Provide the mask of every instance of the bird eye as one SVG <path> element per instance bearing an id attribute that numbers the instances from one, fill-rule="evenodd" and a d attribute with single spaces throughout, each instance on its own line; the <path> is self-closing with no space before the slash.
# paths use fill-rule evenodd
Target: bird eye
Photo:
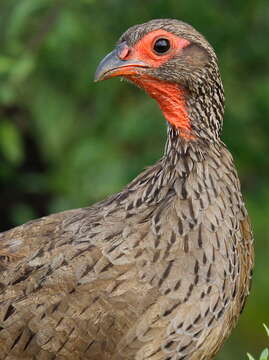
<path id="1" fill-rule="evenodd" d="M 153 48 L 155 52 L 155 53 L 159 54 L 163 54 L 167 52 L 170 48 L 170 43 L 168 39 L 163 38 L 159 38 L 155 43 Z"/>

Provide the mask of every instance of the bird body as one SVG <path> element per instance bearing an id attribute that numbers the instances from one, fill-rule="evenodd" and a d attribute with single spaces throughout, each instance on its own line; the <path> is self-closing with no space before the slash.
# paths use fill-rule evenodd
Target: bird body
<path id="1" fill-rule="evenodd" d="M 124 76 L 146 90 L 159 104 L 168 122 L 168 138 L 163 157 L 137 177 L 120 192 L 88 208 L 66 211 L 30 222 L 0 235 L 0 360 L 96 359 L 203 360 L 212 359 L 236 323 L 248 295 L 253 259 L 251 228 L 240 190 L 240 185 L 231 155 L 219 138 L 223 113 L 223 93 L 213 50 L 203 37 L 188 25 L 176 20 L 154 20 L 130 29 L 120 38 L 116 53 L 109 54 L 100 65 L 96 74 L 97 79 L 115 76 Z M 165 48 L 167 44 L 163 39 L 170 41 L 168 50 L 159 60 L 158 53 L 148 56 L 147 42 L 155 41 L 156 52 Z"/>

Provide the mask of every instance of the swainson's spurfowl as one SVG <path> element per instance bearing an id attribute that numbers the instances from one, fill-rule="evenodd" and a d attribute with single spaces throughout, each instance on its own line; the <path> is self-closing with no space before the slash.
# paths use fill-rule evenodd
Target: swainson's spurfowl
<path id="1" fill-rule="evenodd" d="M 232 157 L 220 138 L 224 109 L 224 96 L 215 53 L 204 37 L 189 25 L 177 20 L 161 19 L 132 27 L 121 36 L 115 50 L 105 57 L 96 71 L 96 81 L 118 76 L 123 76 L 143 89 L 158 102 L 168 125 L 168 138 L 163 156 L 157 163 L 144 171 L 120 192 L 90 207 L 59 213 L 22 225 L 0 235 L 1 272 L 0 287 L 0 359 L 15 360 L 62 360 L 66 359 L 115 360 L 128 359 L 143 360 L 203 360 L 212 359 L 234 327 L 248 295 L 253 261 L 252 236 L 249 222 Z"/>

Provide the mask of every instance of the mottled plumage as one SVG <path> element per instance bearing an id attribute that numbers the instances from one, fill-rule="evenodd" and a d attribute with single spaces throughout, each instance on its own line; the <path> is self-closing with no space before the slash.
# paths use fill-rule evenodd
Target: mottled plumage
<path id="1" fill-rule="evenodd" d="M 158 68 L 145 70 L 157 79 L 177 82 L 188 89 L 186 104 L 191 122 L 194 139 L 185 139 L 174 125 L 168 124 L 168 138 L 164 154 L 160 161 L 143 172 L 119 193 L 88 208 L 67 211 L 39 219 L 0 234 L 0 360 L 62 360 L 66 359 L 115 360 L 125 359 L 172 360 L 207 360 L 212 359 L 236 323 L 248 295 L 253 260 L 252 235 L 240 189 L 240 185 L 231 155 L 219 138 L 222 122 L 224 97 L 214 52 L 205 39 L 190 26 L 175 20 L 155 20 L 129 29 L 118 42 L 126 41 L 130 48 L 152 30 L 161 28 L 195 43 L 198 47 L 189 48 L 191 56 L 199 55 L 183 75 L 175 58 Z"/>

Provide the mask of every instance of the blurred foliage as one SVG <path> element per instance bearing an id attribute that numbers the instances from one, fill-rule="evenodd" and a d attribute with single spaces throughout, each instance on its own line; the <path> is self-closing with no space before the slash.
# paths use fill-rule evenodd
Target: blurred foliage
<path id="1" fill-rule="evenodd" d="M 120 189 L 146 166 L 151 164 L 160 157 L 165 141 L 165 123 L 155 103 L 134 87 L 116 79 L 96 85 L 91 81 L 98 62 L 113 46 L 120 34 L 130 26 L 153 18 L 168 17 L 178 18 L 190 23 L 205 35 L 213 45 L 219 57 L 227 99 L 224 132 L 223 138 L 235 157 L 250 215 L 253 223 L 256 243 L 256 265 L 252 293 L 239 325 L 218 356 L 218 360 L 243 358 L 247 350 L 254 354 L 267 345 L 258 331 L 262 322 L 268 322 L 269 285 L 268 268 L 269 242 L 269 160 L 269 64 L 268 60 L 269 14 L 269 0 L 202 0 L 138 0 L 132 4 L 125 0 L 69 0 L 64 1 L 48 0 L 1 0 L 0 5 L 0 161 L 1 231 L 33 218 L 57 211 L 88 205 Z"/>
<path id="2" fill-rule="evenodd" d="M 261 353 L 259 359 L 260 360 L 268 360 L 269 358 L 269 352 L 268 348 L 265 348 Z M 251 360 L 255 360 L 255 359 L 251 354 L 247 353 L 248 359 Z M 266 331 L 268 338 L 269 336 L 269 331 L 268 327 L 264 324 L 263 324 Z"/>

